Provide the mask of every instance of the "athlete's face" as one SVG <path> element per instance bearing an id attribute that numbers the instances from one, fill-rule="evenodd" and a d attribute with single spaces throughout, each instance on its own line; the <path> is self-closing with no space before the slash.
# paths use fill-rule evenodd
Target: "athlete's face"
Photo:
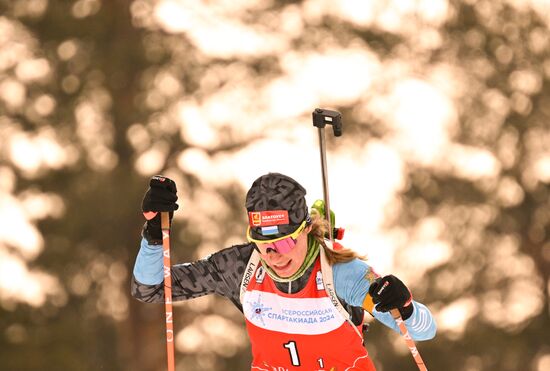
<path id="1" fill-rule="evenodd" d="M 256 243 L 262 258 L 278 276 L 284 278 L 289 277 L 298 271 L 305 259 L 307 252 L 307 236 L 312 227 L 306 227 L 302 233 L 300 233 L 296 239 L 296 244 L 288 253 L 279 253 L 274 249 L 269 247 L 269 244 Z"/>

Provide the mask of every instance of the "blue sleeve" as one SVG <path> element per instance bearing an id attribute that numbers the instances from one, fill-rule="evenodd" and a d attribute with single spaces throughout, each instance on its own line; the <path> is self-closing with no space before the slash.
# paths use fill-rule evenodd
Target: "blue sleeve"
<path id="1" fill-rule="evenodd" d="M 347 303 L 354 306 L 361 307 L 370 287 L 370 283 L 376 276 L 371 267 L 365 262 L 358 259 L 355 259 L 349 262 L 334 264 L 333 271 L 335 289 L 338 296 Z M 412 316 L 404 321 L 411 336 L 415 340 L 428 340 L 434 337 L 436 332 L 436 323 L 431 313 L 427 307 L 420 303 L 413 301 L 414 308 Z M 379 312 L 374 309 L 372 315 L 379 321 L 388 327 L 399 333 L 400 332 L 397 324 L 389 312 L 384 313 Z"/>
<path id="2" fill-rule="evenodd" d="M 437 329 L 436 322 L 428 308 L 419 302 L 413 301 L 412 304 L 414 307 L 413 313 L 410 318 L 404 321 L 409 333 L 413 339 L 418 341 L 434 339 Z M 377 311 L 374 309 L 372 314 L 376 319 L 400 334 L 399 327 L 389 312 L 382 313 Z"/>
<path id="3" fill-rule="evenodd" d="M 162 246 L 154 245 L 149 245 L 145 239 L 142 239 L 140 248 L 135 263 L 133 273 L 135 278 L 139 283 L 147 285 L 156 285 L 164 281 L 163 266 L 163 251 Z"/>

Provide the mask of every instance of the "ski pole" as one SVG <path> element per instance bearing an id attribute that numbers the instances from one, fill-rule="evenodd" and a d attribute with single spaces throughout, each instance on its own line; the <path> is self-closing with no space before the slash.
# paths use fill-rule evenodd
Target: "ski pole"
<path id="1" fill-rule="evenodd" d="M 428 371 L 426 366 L 420 354 L 417 349 L 414 341 L 410 335 L 406 326 L 402 318 L 398 309 L 394 309 L 390 311 L 392 316 L 395 320 L 415 361 L 420 371 Z"/>
<path id="2" fill-rule="evenodd" d="M 322 172 L 324 204 L 325 208 L 325 217 L 328 223 L 328 229 L 329 239 L 333 241 L 333 226 L 331 225 L 329 197 L 328 176 L 327 172 L 326 151 L 325 134 L 324 129 L 327 123 L 328 124 L 332 125 L 334 134 L 337 137 L 342 135 L 342 128 L 341 115 L 339 112 L 317 108 L 312 112 L 313 120 L 313 125 L 318 128 L 318 133 L 320 149 L 320 155 Z"/>
<path id="3" fill-rule="evenodd" d="M 164 277 L 165 314 L 166 324 L 167 367 L 168 371 L 175 371 L 174 333 L 173 326 L 172 290 L 171 270 L 170 253 L 170 229 L 169 212 L 161 212 L 161 227 L 162 231 L 163 253 Z"/>
<path id="4" fill-rule="evenodd" d="M 398 309 L 391 309 L 390 313 L 396 322 L 405 341 L 420 371 L 428 371 L 423 359 L 422 359 L 413 339 L 412 339 Z M 382 287 L 377 293 L 381 293 L 389 284 L 387 280 Z"/>

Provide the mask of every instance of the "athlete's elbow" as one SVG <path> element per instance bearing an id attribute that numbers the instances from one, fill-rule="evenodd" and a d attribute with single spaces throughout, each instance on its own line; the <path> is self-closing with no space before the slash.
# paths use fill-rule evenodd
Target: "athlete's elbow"
<path id="1" fill-rule="evenodd" d="M 133 298 L 143 303 L 158 303 L 161 301 L 156 300 L 156 298 L 152 295 L 144 295 L 134 291 L 131 292 Z"/>
<path id="2" fill-rule="evenodd" d="M 142 284 L 138 281 L 134 277 L 131 283 L 130 287 L 131 295 L 136 299 L 141 302 L 146 303 L 158 303 L 162 302 L 164 297 L 162 284 L 156 285 L 148 285 Z"/>

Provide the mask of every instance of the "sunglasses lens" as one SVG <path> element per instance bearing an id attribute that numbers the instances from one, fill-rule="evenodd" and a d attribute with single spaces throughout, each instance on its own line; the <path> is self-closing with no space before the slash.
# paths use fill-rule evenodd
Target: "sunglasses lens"
<path id="1" fill-rule="evenodd" d="M 271 247 L 279 253 L 284 254 L 288 253 L 295 247 L 296 243 L 296 241 L 290 237 L 284 239 L 270 243 Z"/>

